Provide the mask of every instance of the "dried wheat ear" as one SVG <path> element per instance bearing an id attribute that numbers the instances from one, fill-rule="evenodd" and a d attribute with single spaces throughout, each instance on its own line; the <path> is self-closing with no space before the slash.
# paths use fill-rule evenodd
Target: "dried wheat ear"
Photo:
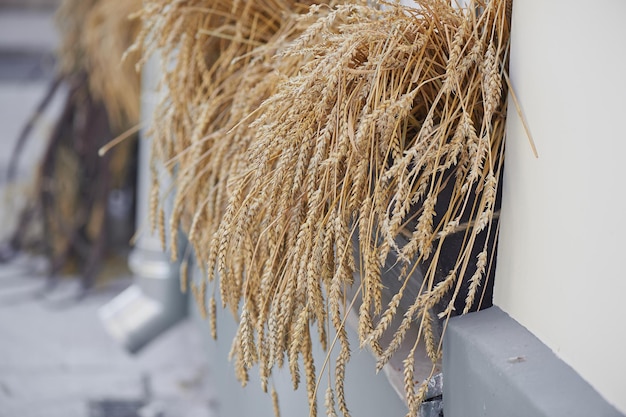
<path id="1" fill-rule="evenodd" d="M 137 43 L 146 57 L 158 51 L 163 61 L 161 85 L 168 92 L 157 111 L 151 133 L 154 140 L 154 168 L 163 163 L 174 175 L 174 212 L 165 220 L 158 206 L 164 197 L 155 183 L 151 206 L 156 225 L 170 229 L 173 257 L 179 256 L 175 243 L 179 228 L 186 233 L 204 278 L 188 282 L 203 314 L 209 316 L 214 333 L 217 297 L 240 320 L 231 353 L 239 379 L 245 385 L 251 368 L 258 365 L 263 388 L 267 390 L 275 367 L 288 367 L 295 387 L 299 387 L 302 360 L 311 413 L 317 413 L 316 397 L 322 374 L 329 373 L 324 405 L 328 415 L 349 414 L 344 392 L 345 370 L 351 351 L 345 326 L 350 307 L 357 306 L 360 347 L 369 347 L 377 357 L 379 370 L 393 357 L 402 343 L 409 341 L 409 352 L 403 361 L 408 414 L 416 416 L 427 391 L 428 374 L 416 381 L 415 356 L 420 348 L 433 362 L 431 377 L 441 356 L 441 327 L 450 316 L 477 308 L 482 302 L 492 266 L 499 203 L 497 199 L 503 159 L 507 88 L 505 80 L 509 42 L 510 0 L 476 1 L 461 10 L 442 0 L 418 0 L 419 9 L 388 3 L 370 6 L 358 1 L 311 5 L 290 1 L 234 1 L 182 0 L 171 2 L 148 0 L 139 14 L 145 25 Z M 312 346 L 317 342 L 330 353 L 325 363 L 313 363 Z M 392 283 L 385 273 L 390 266 L 397 271 Z"/>

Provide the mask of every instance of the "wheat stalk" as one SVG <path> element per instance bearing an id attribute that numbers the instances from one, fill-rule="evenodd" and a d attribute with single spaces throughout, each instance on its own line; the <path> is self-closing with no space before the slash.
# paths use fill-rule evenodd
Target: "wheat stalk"
<path id="1" fill-rule="evenodd" d="M 392 357 L 414 323 L 418 329 L 414 347 L 422 342 L 435 367 L 442 353 L 436 317 L 449 317 L 461 299 L 464 313 L 475 308 L 489 270 L 497 212 L 497 192 L 503 159 L 507 56 L 509 27 L 508 0 L 476 1 L 462 10 L 443 0 L 418 0 L 419 9 L 385 3 L 383 9 L 355 2 L 311 6 L 307 11 L 300 2 L 179 0 L 171 2 L 149 0 L 140 14 L 145 27 L 138 41 L 146 56 L 158 49 L 172 66 L 163 66 L 163 85 L 169 92 L 154 118 L 155 155 L 175 174 L 174 213 L 169 222 L 173 241 L 180 226 L 185 230 L 210 283 L 217 277 L 221 300 L 240 320 L 232 352 L 239 377 L 245 384 L 250 367 L 259 364 L 264 388 L 274 367 L 288 363 L 295 387 L 300 383 L 299 357 L 303 357 L 311 413 L 315 415 L 317 380 L 311 350 L 315 328 L 322 346 L 334 349 L 327 339 L 332 327 L 339 350 L 334 367 L 334 386 L 325 391 L 328 413 L 333 414 L 335 405 L 346 417 L 349 413 L 344 394 L 345 366 L 351 354 L 344 323 L 351 301 L 346 297 L 357 273 L 360 277 L 359 342 L 377 353 L 379 369 Z M 412 415 L 425 397 L 425 382 L 414 389 L 414 348 L 404 361 L 408 403 Z M 393 257 L 399 265 L 401 288 L 386 305 L 381 295 L 385 285 L 382 267 Z M 424 275 L 417 296 L 410 296 L 405 287 L 417 269 Z M 455 251 L 449 268 L 443 269 L 444 262 L 451 247 Z M 391 343 L 381 346 L 382 335 L 392 334 Z"/>

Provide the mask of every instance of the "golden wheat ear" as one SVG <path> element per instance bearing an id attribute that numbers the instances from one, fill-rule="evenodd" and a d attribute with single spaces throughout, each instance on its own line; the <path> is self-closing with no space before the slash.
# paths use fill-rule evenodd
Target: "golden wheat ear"
<path id="1" fill-rule="evenodd" d="M 232 350 L 238 375 L 244 383 L 252 366 L 259 365 L 264 388 L 274 368 L 288 365 L 295 385 L 300 383 L 300 357 L 303 361 L 311 414 L 315 414 L 319 380 L 310 350 L 314 340 L 336 355 L 326 396 L 327 412 L 350 415 L 343 390 L 350 347 L 345 326 L 350 309 L 358 313 L 359 344 L 371 347 L 381 368 L 398 355 L 399 347 L 409 344 L 401 360 L 409 414 L 414 415 L 427 394 L 427 381 L 439 367 L 442 330 L 448 317 L 485 305 L 497 234 L 498 192 L 502 169 L 507 90 L 505 78 L 508 58 L 510 1 L 472 1 L 467 8 L 453 7 L 448 0 L 418 0 L 416 9 L 392 3 L 370 6 L 360 1 L 303 7 L 301 2 L 186 0 L 167 5 L 149 0 L 140 14 L 145 26 L 139 38 L 146 55 L 158 49 L 172 66 L 163 66 L 162 83 L 169 93 L 155 114 L 155 156 L 175 170 L 174 214 L 168 223 L 174 233 L 182 225 L 201 264 L 206 266 L 207 280 L 241 322 Z M 416 357 L 420 355 L 433 363 L 429 371 L 416 371 Z M 317 373 L 331 367 L 327 359 Z"/>

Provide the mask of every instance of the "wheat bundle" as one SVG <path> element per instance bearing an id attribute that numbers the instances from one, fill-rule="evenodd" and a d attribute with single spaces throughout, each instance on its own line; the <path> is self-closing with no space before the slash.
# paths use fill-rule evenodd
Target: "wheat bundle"
<path id="1" fill-rule="evenodd" d="M 134 65 L 139 57 L 130 57 L 123 62 L 122 58 L 137 36 L 141 26 L 139 21 L 130 19 L 130 15 L 141 7 L 141 1 L 137 0 L 128 1 L 114 0 L 63 0 L 57 12 L 57 19 L 61 34 L 61 44 L 58 55 L 59 61 L 59 72 L 66 77 L 75 77 L 87 72 L 89 93 L 97 99 L 104 102 L 110 120 L 116 131 L 123 131 L 139 122 L 139 76 Z"/>
<path id="2" fill-rule="evenodd" d="M 302 32 L 306 22 L 296 20 L 294 16 L 308 9 L 308 2 L 277 0 L 255 1 L 233 1 L 186 0 L 174 2 L 147 1 L 139 14 L 144 28 L 134 47 L 143 49 L 144 60 L 159 50 L 161 61 L 161 84 L 165 97 L 155 112 L 155 123 L 150 133 L 154 141 L 153 152 L 154 159 L 163 162 L 171 172 L 177 166 L 174 210 L 169 221 L 172 242 L 176 240 L 179 225 L 182 221 L 191 241 L 199 249 L 207 246 L 227 201 L 227 179 L 241 170 L 250 136 L 240 122 L 258 107 L 263 100 L 268 97 L 284 74 L 296 68 L 300 56 L 275 64 L 271 62 L 276 50 Z M 164 211 L 159 209 L 159 185 L 155 183 L 152 189 L 151 204 L 151 217 L 165 240 Z M 204 264 L 206 250 L 197 250 L 196 255 Z M 173 257 L 177 258 L 177 247 L 173 245 Z M 195 230 L 202 230 L 196 240 Z"/>
<path id="3" fill-rule="evenodd" d="M 58 73 L 42 103 L 22 132 L 15 151 L 17 158 L 39 113 L 43 111 L 53 97 L 59 85 L 68 87 L 63 108 L 51 134 L 38 173 L 36 194 L 30 206 L 25 209 L 11 243 L 16 249 L 35 244 L 44 248 L 52 262 L 51 275 L 76 262 L 81 267 L 84 287 L 91 285 L 97 274 L 100 264 L 112 242 L 107 241 L 107 205 L 111 189 L 127 187 L 132 188 L 131 167 L 133 162 L 134 143 L 127 141 L 102 158 L 98 154 L 98 150 L 116 136 L 138 123 L 139 96 L 139 78 L 134 66 L 122 65 L 121 58 L 138 33 L 139 23 L 129 20 L 128 15 L 140 6 L 141 0 L 64 0 L 58 10 L 57 21 L 61 37 L 61 46 L 58 52 Z M 21 237 L 24 230 L 41 217 L 43 221 L 43 235 L 32 243 Z"/>
<path id="4" fill-rule="evenodd" d="M 474 1 L 466 8 L 457 8 L 442 0 L 418 0 L 419 9 L 385 3 L 384 8 L 355 4 L 314 6 L 297 20 L 288 36 L 255 37 L 250 19 L 237 20 L 231 33 L 222 26 L 203 26 L 213 19 L 230 21 L 233 15 L 202 2 L 175 2 L 168 7 L 186 4 L 169 22 L 169 32 L 157 24 L 160 42 L 150 43 L 176 55 L 176 69 L 164 72 L 170 96 L 161 109 L 154 131 L 157 138 L 156 157 L 177 167 L 176 196 L 170 225 L 174 233 L 186 209 L 191 217 L 184 226 L 208 276 L 194 290 L 202 310 L 214 310 L 215 296 L 206 299 L 209 283 L 240 320 L 232 351 L 238 376 L 245 383 L 250 368 L 258 364 L 264 388 L 274 367 L 288 365 L 296 388 L 300 380 L 299 360 L 302 356 L 311 411 L 315 413 L 318 378 L 312 356 L 315 330 L 322 347 L 332 350 L 337 340 L 339 352 L 334 367 L 334 383 L 326 392 L 327 413 L 335 415 L 335 404 L 344 415 L 349 415 L 343 385 L 350 348 L 345 327 L 347 312 L 359 297 L 358 330 L 361 345 L 371 347 L 382 368 L 396 352 L 412 324 L 418 324 L 403 369 L 409 415 L 415 415 L 426 394 L 428 376 L 415 380 L 415 353 L 420 345 L 436 365 L 442 350 L 436 326 L 460 308 L 464 313 L 479 306 L 493 258 L 498 183 L 502 169 L 507 88 L 504 79 L 508 51 L 510 0 Z M 382 291 L 387 285 L 383 272 L 390 259 L 399 269 L 399 287 L 388 302 L 383 302 Z M 212 12 L 192 24 L 187 21 L 193 8 Z M 417 293 L 406 291 L 417 270 L 420 278 Z M 212 42 L 239 48 L 233 53 L 226 47 L 205 49 Z M 261 67 L 263 77 L 244 81 Z M 453 255 L 445 252 L 453 239 L 457 242 Z M 271 81 L 256 90 L 256 83 L 269 76 Z M 205 33 L 212 36 L 201 43 L 196 40 Z"/>
<path id="5" fill-rule="evenodd" d="M 98 0 L 87 0 L 83 1 L 69 0 L 64 0 L 59 6 L 56 13 L 57 24 L 60 30 L 61 38 L 61 44 L 58 51 L 59 71 L 63 74 L 69 74 L 77 72 L 84 69 L 86 65 L 86 60 L 82 43 L 83 35 L 85 30 L 87 17 L 91 9 L 97 4 Z"/>
<path id="6" fill-rule="evenodd" d="M 86 56 L 85 68 L 89 75 L 89 83 L 90 91 L 104 102 L 111 122 L 116 128 L 125 130 L 139 122 L 139 99 L 140 89 L 139 74 L 136 70 L 134 64 L 139 59 L 138 55 L 125 57 L 125 53 L 138 35 L 141 25 L 138 21 L 129 17 L 141 7 L 141 1 L 137 0 L 108 0 L 97 2 L 90 10 L 87 16 L 81 44 Z"/>

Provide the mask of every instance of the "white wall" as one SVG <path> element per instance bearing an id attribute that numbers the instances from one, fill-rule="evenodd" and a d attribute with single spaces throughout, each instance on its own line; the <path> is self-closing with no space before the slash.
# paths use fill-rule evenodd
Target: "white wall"
<path id="1" fill-rule="evenodd" d="M 577 0 L 517 0 L 514 4 L 510 70 L 512 82 L 523 107 L 539 153 L 539 159 L 534 158 L 519 119 L 510 100 L 501 229 L 495 289 L 495 303 L 536 335 L 622 412 L 626 412 L 626 247 L 626 170 L 626 2 L 617 0 L 600 0 L 593 2 Z"/>

